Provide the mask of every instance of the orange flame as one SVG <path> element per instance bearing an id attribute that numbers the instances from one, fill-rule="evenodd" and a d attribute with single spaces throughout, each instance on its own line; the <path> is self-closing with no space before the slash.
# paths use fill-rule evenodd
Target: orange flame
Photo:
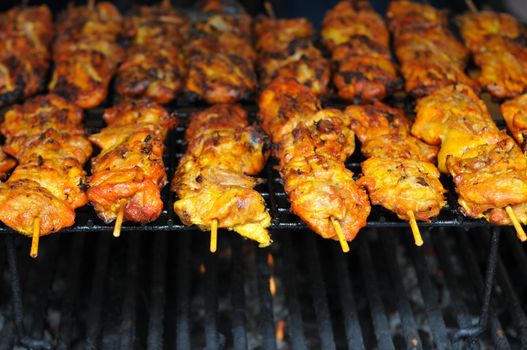
<path id="1" fill-rule="evenodd" d="M 274 276 L 271 276 L 269 280 L 269 286 L 270 292 L 273 297 L 275 296 L 277 287 L 276 286 L 276 282 Z"/>
<path id="2" fill-rule="evenodd" d="M 276 331 L 276 335 L 275 337 L 277 341 L 283 341 L 284 339 L 284 334 L 286 323 L 284 320 L 279 320 L 277 324 Z"/>
<path id="3" fill-rule="evenodd" d="M 274 259 L 271 253 L 269 253 L 267 258 L 267 262 L 269 267 L 271 271 L 274 271 L 275 264 Z"/>
<path id="4" fill-rule="evenodd" d="M 206 268 L 204 264 L 202 262 L 199 267 L 199 273 L 203 275 L 204 274 L 206 273 Z"/>

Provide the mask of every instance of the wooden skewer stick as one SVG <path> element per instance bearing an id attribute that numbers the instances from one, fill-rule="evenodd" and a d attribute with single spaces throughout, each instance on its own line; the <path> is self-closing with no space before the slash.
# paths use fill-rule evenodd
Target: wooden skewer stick
<path id="1" fill-rule="evenodd" d="M 30 255 L 32 258 L 36 258 L 38 256 L 38 252 L 40 233 L 41 219 L 36 217 L 33 223 L 33 230 L 32 241 L 30 251 Z"/>
<path id="2" fill-rule="evenodd" d="M 88 5 L 87 3 L 88 9 L 89 11 L 93 11 L 95 6 L 95 0 L 88 0 Z"/>
<path id="3" fill-rule="evenodd" d="M 350 249 L 347 241 L 344 235 L 341 227 L 339 221 L 332 217 L 331 218 L 331 222 L 337 234 L 343 252 L 345 253 L 349 252 Z"/>
<path id="4" fill-rule="evenodd" d="M 410 225 L 414 238 L 415 244 L 418 246 L 422 246 L 424 242 L 423 241 L 421 234 L 416 221 L 415 216 L 413 211 L 408 211 L 407 214 L 409 218 L 409 221 Z"/>
<path id="5" fill-rule="evenodd" d="M 476 6 L 472 0 L 465 0 L 465 3 L 467 7 L 468 7 L 470 11 L 476 13 L 474 12 L 478 12 L 478 10 Z"/>
<path id="6" fill-rule="evenodd" d="M 118 212 L 114 228 L 113 235 L 115 237 L 119 237 L 121 232 L 121 228 L 123 220 L 124 215 L 125 205 L 121 205 Z"/>
<path id="7" fill-rule="evenodd" d="M 211 228 L 210 247 L 210 251 L 211 253 L 215 253 L 217 249 L 217 235 L 218 221 L 217 219 L 213 219 L 212 221 Z"/>
<path id="8" fill-rule="evenodd" d="M 165 8 L 170 8 L 171 6 L 171 1 L 169 0 L 162 0 L 161 7 L 167 9 Z"/>
<path id="9" fill-rule="evenodd" d="M 523 242 L 527 240 L 527 236 L 516 216 L 514 212 L 510 206 L 507 206 L 505 209 L 508 215 L 512 222 L 515 229 L 516 230 L 518 239 Z"/>
<path id="10" fill-rule="evenodd" d="M 271 3 L 268 1 L 264 1 L 264 8 L 268 16 L 272 19 L 276 19 L 276 14 L 275 16 L 274 10 Z"/>

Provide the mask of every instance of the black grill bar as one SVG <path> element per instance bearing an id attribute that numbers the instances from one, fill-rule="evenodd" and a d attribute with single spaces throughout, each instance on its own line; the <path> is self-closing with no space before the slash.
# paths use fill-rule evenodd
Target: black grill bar
<path id="1" fill-rule="evenodd" d="M 437 349 L 451 349 L 452 345 L 449 340 L 444 320 L 437 302 L 438 299 L 437 292 L 433 287 L 430 279 L 428 265 L 423 252 L 426 250 L 429 243 L 428 234 L 424 236 L 425 244 L 421 247 L 416 247 L 412 244 L 415 243 L 410 239 L 410 235 L 406 235 L 406 245 L 411 252 L 413 258 L 415 271 L 416 271 L 423 300 L 425 305 L 425 309 L 431 326 L 431 329 L 435 345 Z"/>
<path id="2" fill-rule="evenodd" d="M 381 240 L 383 244 L 385 256 L 390 277 L 390 281 L 395 295 L 397 307 L 401 318 L 403 333 L 409 348 L 417 350 L 422 349 L 422 343 L 417 329 L 417 325 L 409 302 L 407 297 L 407 293 L 402 282 L 402 274 L 398 265 L 396 257 L 396 247 L 395 239 L 392 234 L 384 234 Z"/>
<path id="3" fill-rule="evenodd" d="M 181 234 L 178 240 L 177 278 L 176 309 L 176 348 L 182 350 L 187 349 L 191 349 L 189 317 L 190 302 L 189 298 L 190 288 L 190 259 L 191 235 L 187 233 L 188 234 Z"/>
<path id="4" fill-rule="evenodd" d="M 216 350 L 220 348 L 220 341 L 217 329 L 217 314 L 218 302 L 217 298 L 218 290 L 217 286 L 218 264 L 218 258 L 217 254 L 207 253 L 206 261 L 205 288 L 204 295 L 205 293 L 205 319 L 204 317 L 205 328 L 206 350 Z"/>
<path id="5" fill-rule="evenodd" d="M 231 240 L 231 249 L 232 253 L 231 266 L 231 304 L 233 346 L 233 350 L 244 350 L 248 348 L 247 339 L 247 333 L 245 311 L 244 277 L 244 263 L 242 255 L 242 245 L 241 240 Z"/>
<path id="6" fill-rule="evenodd" d="M 107 272 L 107 268 L 110 248 L 110 241 L 111 237 L 108 235 L 100 235 L 97 250 L 97 254 L 94 261 L 95 269 L 92 282 L 91 294 L 89 300 L 90 309 L 88 311 L 87 332 L 85 344 L 85 349 L 88 350 L 98 349 L 101 335 L 101 318 L 103 310 L 103 303 Z"/>
<path id="7" fill-rule="evenodd" d="M 260 318 L 259 326 L 261 327 L 263 339 L 262 346 L 263 349 L 276 350 L 275 327 L 273 313 L 273 299 L 271 294 L 269 281 L 271 276 L 269 267 L 267 263 L 268 255 L 268 249 L 259 249 L 256 253 L 257 281 L 259 298 L 260 314 L 259 318 Z"/>
<path id="8" fill-rule="evenodd" d="M 158 233 L 153 238 L 154 242 L 152 252 L 153 261 L 151 273 L 152 274 L 150 300 L 149 307 L 149 317 L 147 343 L 147 350 L 163 350 L 163 345 L 165 312 L 164 314 L 166 295 L 165 297 L 166 279 L 167 251 L 167 240 L 166 233 Z"/>
<path id="9" fill-rule="evenodd" d="M 388 322 L 381 297 L 379 291 L 379 285 L 377 281 L 377 276 L 371 256 L 369 243 L 366 239 L 359 248 L 359 254 L 363 279 L 365 286 L 366 293 L 369 304 L 376 337 L 379 348 L 388 350 L 392 349 L 395 350 Z"/>

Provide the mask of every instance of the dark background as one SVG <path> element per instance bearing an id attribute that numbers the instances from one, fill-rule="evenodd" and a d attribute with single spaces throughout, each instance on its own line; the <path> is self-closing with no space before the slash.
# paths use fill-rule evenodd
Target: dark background
<path id="1" fill-rule="evenodd" d="M 325 12 L 336 4 L 339 0 L 317 0 L 313 1 L 297 0 L 276 0 L 271 1 L 277 17 L 306 17 L 310 19 L 315 26 L 319 28 Z M 453 13 L 459 13 L 467 10 L 463 0 L 431 0 L 427 2 L 434 6 L 441 8 L 448 8 Z M 64 7 L 71 2 L 79 4 L 87 2 L 85 1 L 77 1 L 61 0 L 45 1 L 33 0 L 31 1 L 24 1 L 30 5 L 47 3 L 55 12 Z M 129 9 L 134 5 L 147 4 L 154 4 L 160 1 L 144 0 L 112 0 L 123 12 Z M 263 13 L 263 0 L 239 0 L 252 15 Z M 501 0 L 474 0 L 474 3 L 480 8 L 489 6 L 495 9 L 503 11 L 505 9 Z M 385 13 L 390 0 L 370 0 L 370 2 L 376 10 L 382 14 Z M 176 6 L 191 7 L 198 1 L 194 0 L 175 0 L 171 2 Z M 4 10 L 23 2 L 10 0 L 2 0 L 0 3 L 0 9 Z M 527 0 L 516 0 L 521 2 Z"/>

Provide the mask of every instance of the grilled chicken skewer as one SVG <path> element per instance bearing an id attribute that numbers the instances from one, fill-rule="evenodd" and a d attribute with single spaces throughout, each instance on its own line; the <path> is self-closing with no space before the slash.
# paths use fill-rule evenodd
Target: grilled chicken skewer
<path id="1" fill-rule="evenodd" d="M 445 13 L 427 4 L 422 4 L 406 0 L 391 1 L 387 14 L 389 27 L 394 37 L 395 53 L 401 65 L 401 72 L 405 80 L 405 90 L 416 98 L 428 95 L 437 89 L 446 86 L 459 83 L 468 85 L 477 90 L 477 84 L 464 73 L 468 56 L 468 51 L 462 44 L 458 42 L 448 29 L 448 19 Z"/>
<path id="2" fill-rule="evenodd" d="M 255 59 L 255 53 L 252 47 L 251 18 L 238 3 L 234 3 L 226 5 L 221 1 L 215 0 L 207 0 L 201 7 L 202 12 L 194 17 L 191 30 L 183 49 L 187 68 L 187 76 L 185 84 L 185 89 L 189 97 L 199 99 L 211 104 L 220 103 L 231 103 L 245 99 L 254 94 L 257 84 L 253 63 Z"/>
<path id="3" fill-rule="evenodd" d="M 10 170 L 16 166 L 16 161 L 5 154 L 1 148 L 0 149 L 0 180 L 1 180 L 5 179 Z"/>
<path id="4" fill-rule="evenodd" d="M 474 218 L 484 218 L 493 224 L 502 225 L 510 225 L 515 219 L 526 225 L 527 221 L 527 159 L 512 139 L 504 131 L 500 131 L 494 123 L 483 101 L 482 102 L 469 86 L 458 85 L 440 89 L 419 101 L 416 107 L 417 117 L 411 132 L 429 144 L 440 145 L 441 149 L 438 158 L 439 169 L 450 174 L 453 178 L 459 198 L 458 202 L 467 216 Z M 522 230 L 517 232 L 521 240 L 527 239 Z"/>
<path id="5" fill-rule="evenodd" d="M 389 33 L 381 16 L 374 11 L 366 0 L 342 0 L 332 9 L 327 12 L 324 19 L 322 31 L 322 38 L 325 45 L 332 53 L 332 59 L 336 68 L 333 81 L 338 89 L 338 93 L 341 98 L 352 101 L 362 101 L 381 100 L 394 90 L 398 89 L 401 82 L 397 75 L 397 70 L 391 60 L 389 46 Z"/>
<path id="6" fill-rule="evenodd" d="M 356 182 L 367 189 L 372 204 L 381 205 L 396 214 L 400 219 L 410 221 L 417 246 L 423 244 L 419 231 L 415 229 L 415 220 L 428 221 L 439 214 L 442 207 L 446 204 L 444 194 L 445 190 L 439 180 L 439 172 L 434 164 L 439 147 L 426 144 L 410 134 L 411 122 L 400 109 L 396 109 L 380 103 L 374 105 L 350 106 L 346 108 L 345 112 L 351 119 L 351 127 L 362 144 L 362 152 L 368 159 L 361 164 L 363 176 Z"/>
<path id="7" fill-rule="evenodd" d="M 180 162 L 171 187 L 179 198 L 174 204 L 174 210 L 185 225 L 196 225 L 202 230 L 211 230 L 214 238 L 215 230 L 220 227 L 232 230 L 247 238 L 257 241 L 260 247 L 268 246 L 271 242 L 267 229 L 271 222 L 264 200 L 254 187 L 261 182 L 252 176 L 261 172 L 265 165 L 267 154 L 264 150 L 264 140 L 259 130 L 249 124 L 246 111 L 238 105 L 229 105 L 219 104 L 192 115 L 185 137 L 189 147 Z M 212 243 L 211 251 L 215 250 Z"/>
<path id="8" fill-rule="evenodd" d="M 5 183 L 0 183 L 0 220 L 10 227 L 26 235 L 33 235 L 34 240 L 38 240 L 38 236 L 45 235 L 73 225 L 75 217 L 74 209 L 87 204 L 87 197 L 84 191 L 85 175 L 83 168 L 92 151 L 89 141 L 85 138 L 82 123 L 83 113 L 78 107 L 56 95 L 34 97 L 23 104 L 12 107 L 5 115 L 0 130 L 7 140 L 3 150 L 18 160 L 19 164 Z M 32 256 L 36 256 L 36 251 L 32 250 Z"/>
<path id="9" fill-rule="evenodd" d="M 329 63 L 318 49 L 314 46 L 313 41 L 315 30 L 307 19 L 303 18 L 291 19 L 276 19 L 261 16 L 257 19 L 254 28 L 256 39 L 256 48 L 258 52 L 257 64 L 261 84 L 265 86 L 274 79 L 280 77 L 293 78 L 311 89 L 314 94 L 321 96 L 326 94 L 330 76 L 330 68 Z"/>
<path id="10" fill-rule="evenodd" d="M 516 140 L 525 154 L 527 154 L 527 94 L 523 94 L 502 104 L 501 109 L 502 115 L 505 122 L 512 135 Z"/>
<path id="11" fill-rule="evenodd" d="M 57 24 L 57 31 L 58 35 L 53 46 L 53 57 L 55 68 L 49 86 L 49 90 L 75 103 L 83 109 L 96 107 L 104 101 L 107 95 L 108 86 L 113 75 L 124 56 L 124 50 L 117 43 L 117 39 L 121 32 L 122 18 L 116 7 L 109 2 L 101 2 L 96 4 L 92 10 L 85 6 L 69 7 L 59 20 Z"/>
<path id="12" fill-rule="evenodd" d="M 494 96 L 500 98 L 512 98 L 527 91 L 527 47 L 524 42 L 527 32 L 523 25 L 510 15 L 488 11 L 481 11 L 464 14 L 458 18 L 461 33 L 466 45 L 473 54 L 475 62 L 481 69 L 478 79 L 479 83 Z"/>
<path id="13" fill-rule="evenodd" d="M 16 102 L 21 99 L 35 94 L 43 89 L 49 65 L 50 54 L 49 49 L 54 33 L 51 12 L 46 5 L 31 7 L 15 7 L 8 11 L 0 14 L 0 32 L 2 36 L 0 43 L 0 107 Z"/>
<path id="14" fill-rule="evenodd" d="M 173 9 L 164 5 L 159 6 L 142 7 L 135 13 L 126 18 L 124 24 L 124 36 L 131 41 L 131 46 L 128 50 L 126 58 L 119 68 L 116 83 L 116 88 L 119 95 L 132 98 L 140 98 L 144 97 L 161 104 L 169 103 L 182 89 L 185 67 L 181 50 L 183 43 L 183 33 L 187 33 L 189 23 L 183 16 Z"/>
<path id="15" fill-rule="evenodd" d="M 103 118 L 108 125 L 100 133 L 92 135 L 88 138 L 101 149 L 100 154 L 92 160 L 92 174 L 88 180 L 89 187 L 87 194 L 98 215 L 104 222 L 109 223 L 117 219 L 117 226 L 124 220 L 142 223 L 146 223 L 156 220 L 162 212 L 163 204 L 160 195 L 160 190 L 168 183 L 163 161 L 164 139 L 169 130 L 177 125 L 177 119 L 169 115 L 165 109 L 154 103 L 144 100 L 129 101 L 123 100 L 118 105 L 105 110 Z M 119 236 L 119 229 L 113 233 Z"/>
<path id="16" fill-rule="evenodd" d="M 273 81 L 262 93 L 259 100 L 260 118 L 264 129 L 278 149 L 275 155 L 279 160 L 279 169 L 293 212 L 306 222 L 313 231 L 325 238 L 337 239 L 347 248 L 347 242 L 354 239 L 360 229 L 365 226 L 370 210 L 370 206 L 366 192 L 354 182 L 352 172 L 345 167 L 344 162 L 354 151 L 354 135 L 349 126 L 349 119 L 341 111 L 329 109 L 320 109 L 320 102 L 310 89 L 292 79 L 280 78 Z M 337 222 L 343 234 L 341 234 L 333 222 Z"/>

